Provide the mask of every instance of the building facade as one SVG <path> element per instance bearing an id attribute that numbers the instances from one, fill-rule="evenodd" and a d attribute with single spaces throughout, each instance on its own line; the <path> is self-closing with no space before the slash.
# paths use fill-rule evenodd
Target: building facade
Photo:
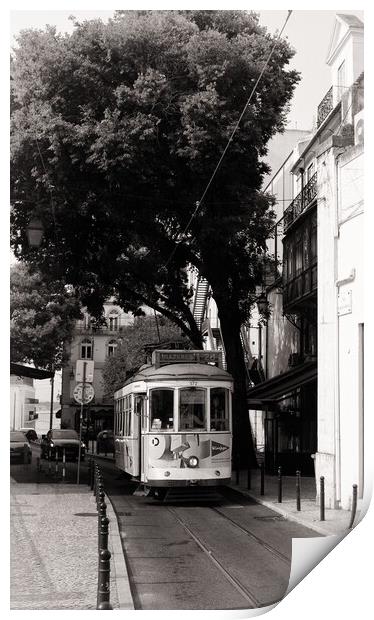
<path id="1" fill-rule="evenodd" d="M 62 374 L 61 419 L 61 427 L 79 429 L 80 407 L 73 397 L 74 389 L 77 384 L 76 375 L 76 364 L 77 360 L 93 361 L 94 365 L 93 381 L 94 397 L 90 404 L 85 406 L 85 425 L 87 430 L 88 426 L 94 435 L 106 428 L 113 428 L 113 395 L 105 393 L 102 373 L 106 359 L 115 354 L 125 327 L 132 324 L 134 319 L 131 314 L 123 312 L 114 302 L 109 301 L 104 304 L 104 314 L 101 322 L 95 321 L 87 312 L 83 312 L 83 319 L 77 322 L 72 341 L 66 344 L 69 361 L 64 368 Z"/>
<path id="2" fill-rule="evenodd" d="M 277 222 L 272 242 L 282 248 L 282 276 L 276 286 L 266 288 L 272 312 L 266 328 L 267 381 L 249 390 L 249 406 L 256 407 L 256 398 L 265 410 L 264 420 L 265 450 L 269 469 L 285 464 L 282 455 L 286 450 L 291 469 L 300 468 L 303 473 L 315 473 L 317 482 L 324 475 L 327 506 L 349 508 L 353 484 L 357 484 L 362 498 L 364 484 L 363 467 L 363 254 L 360 242 L 363 238 L 363 23 L 355 17 L 338 14 L 332 36 L 327 61 L 331 69 L 331 87 L 318 108 L 317 126 L 308 140 L 301 143 L 284 163 L 283 171 L 291 174 L 296 195 Z M 285 369 L 285 358 L 288 354 L 290 369 Z M 312 468 L 310 455 L 315 459 Z M 317 358 L 318 362 L 318 390 L 317 385 Z"/>

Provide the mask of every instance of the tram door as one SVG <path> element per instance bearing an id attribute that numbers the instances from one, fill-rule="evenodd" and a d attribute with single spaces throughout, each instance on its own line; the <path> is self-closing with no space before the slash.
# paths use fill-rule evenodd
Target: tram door
<path id="1" fill-rule="evenodd" d="M 137 461 L 136 462 L 135 467 L 136 475 L 139 476 L 140 480 L 144 480 L 144 433 L 146 430 L 146 423 L 145 400 L 145 394 L 137 394 L 134 398 L 134 403 L 135 419 L 136 431 L 134 428 L 134 434 L 137 438 L 136 445 L 137 447 L 135 451 Z"/>

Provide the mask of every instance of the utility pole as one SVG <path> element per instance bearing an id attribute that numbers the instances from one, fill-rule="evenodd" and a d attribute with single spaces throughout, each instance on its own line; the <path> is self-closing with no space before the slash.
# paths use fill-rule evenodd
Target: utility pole
<path id="1" fill-rule="evenodd" d="M 83 363 L 83 377 L 82 396 L 80 412 L 80 416 L 79 439 L 78 461 L 77 472 L 77 484 L 79 484 L 80 472 L 81 453 L 82 431 L 83 415 L 85 395 L 86 375 L 87 362 L 85 360 Z"/>

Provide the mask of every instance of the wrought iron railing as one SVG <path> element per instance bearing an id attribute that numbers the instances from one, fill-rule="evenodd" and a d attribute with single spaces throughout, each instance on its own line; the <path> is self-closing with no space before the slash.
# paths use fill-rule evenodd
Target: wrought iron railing
<path id="1" fill-rule="evenodd" d="M 317 291 L 317 261 L 315 260 L 309 267 L 289 280 L 283 282 L 283 308 L 286 310 L 294 303 L 308 296 Z"/>
<path id="2" fill-rule="evenodd" d="M 322 100 L 318 107 L 317 116 L 317 127 L 319 127 L 333 109 L 333 87 L 331 87 Z"/>
<path id="3" fill-rule="evenodd" d="M 317 173 L 315 173 L 310 179 L 303 189 L 295 198 L 287 208 L 284 213 L 284 231 L 286 232 L 289 227 L 312 202 L 316 198 L 317 194 Z"/>

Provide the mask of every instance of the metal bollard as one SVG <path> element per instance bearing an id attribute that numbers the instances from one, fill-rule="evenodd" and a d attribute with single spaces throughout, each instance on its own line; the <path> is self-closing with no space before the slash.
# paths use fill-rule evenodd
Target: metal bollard
<path id="1" fill-rule="evenodd" d="M 99 552 L 103 549 L 107 549 L 108 547 L 109 523 L 110 521 L 108 517 L 104 516 L 100 517 L 99 518 L 99 535 L 98 546 Z"/>
<path id="2" fill-rule="evenodd" d="M 97 610 L 108 609 L 112 609 L 110 602 L 110 563 L 111 553 L 106 549 L 100 550 L 99 559 L 98 591 L 97 594 Z"/>
<path id="3" fill-rule="evenodd" d="M 94 486 L 94 462 L 92 457 L 90 457 L 90 489 L 93 490 Z"/>
<path id="4" fill-rule="evenodd" d="M 57 479 L 58 475 L 58 451 L 56 448 L 55 457 L 55 476 Z"/>
<path id="5" fill-rule="evenodd" d="M 264 474 L 264 463 L 261 463 L 260 468 L 260 495 L 263 496 L 264 494 L 264 485 L 265 481 Z"/>
<path id="6" fill-rule="evenodd" d="M 350 523 L 347 529 L 351 529 L 353 526 L 356 514 L 357 506 L 357 488 L 358 490 L 357 484 L 353 484 L 353 494 L 352 499 L 351 516 Z"/>
<path id="7" fill-rule="evenodd" d="M 37 472 L 40 472 L 41 471 L 40 458 L 41 457 L 38 457 L 36 458 Z"/>
<path id="8" fill-rule="evenodd" d="M 321 476 L 320 479 L 320 521 L 325 521 L 325 487 L 324 483 L 325 481 L 324 476 Z"/>
<path id="9" fill-rule="evenodd" d="M 278 503 L 282 503 L 282 471 L 281 467 L 278 467 Z"/>
<path id="10" fill-rule="evenodd" d="M 296 472 L 296 503 L 297 511 L 301 511 L 301 479 L 300 481 L 301 475 L 301 473 L 298 469 Z"/>
<path id="11" fill-rule="evenodd" d="M 63 448 L 62 463 L 62 482 L 64 483 L 66 479 L 66 452 L 65 448 Z"/>
<path id="12" fill-rule="evenodd" d="M 247 489 L 250 490 L 251 488 L 251 469 L 249 464 L 248 463 L 247 472 Z"/>
<path id="13" fill-rule="evenodd" d="M 48 456 L 48 474 L 50 477 L 51 473 L 51 449 L 49 449 Z"/>

